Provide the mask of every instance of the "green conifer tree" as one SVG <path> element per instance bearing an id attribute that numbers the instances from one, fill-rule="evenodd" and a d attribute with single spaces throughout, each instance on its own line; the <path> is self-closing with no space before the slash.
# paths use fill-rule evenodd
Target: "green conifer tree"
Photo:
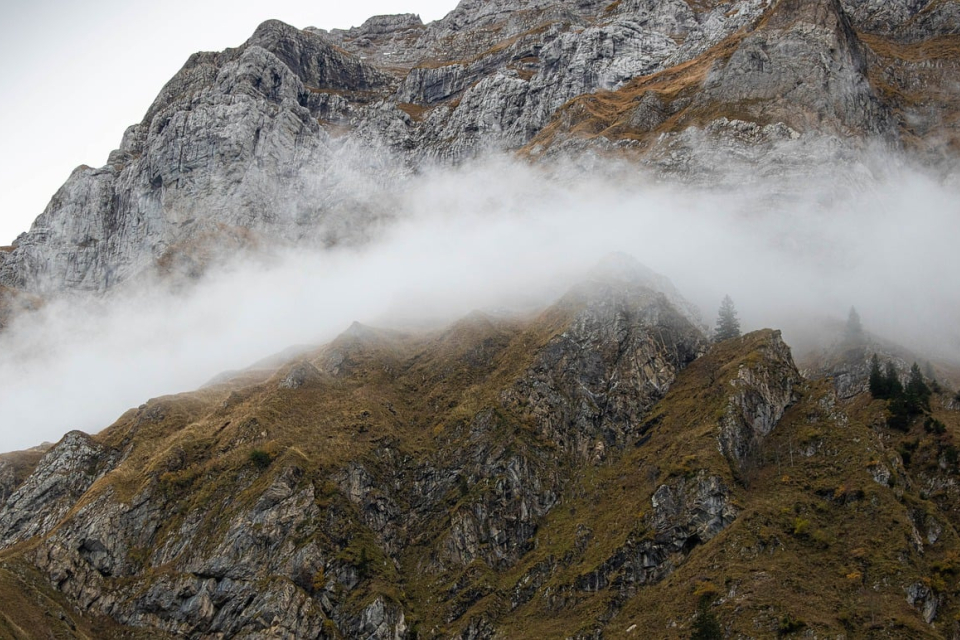
<path id="1" fill-rule="evenodd" d="M 719 623 L 709 607 L 709 601 L 706 599 L 701 599 L 698 608 L 697 614 L 692 627 L 692 633 L 689 640 L 722 640 L 724 636 L 723 631 Z"/>
<path id="2" fill-rule="evenodd" d="M 880 367 L 878 355 L 874 354 L 871 359 L 871 365 L 869 377 L 869 389 L 872 396 L 878 399 L 887 399 L 887 389 L 884 377 Z"/>
<path id="3" fill-rule="evenodd" d="M 916 415 L 922 413 L 925 409 L 929 410 L 929 401 L 931 394 L 931 390 L 926 384 L 918 364 L 914 363 L 911 368 L 909 380 L 904 390 L 904 398 L 906 410 L 909 414 Z"/>
<path id="4" fill-rule="evenodd" d="M 891 399 L 895 399 L 903 395 L 903 387 L 900 381 L 898 373 L 895 366 L 892 361 L 887 361 L 885 368 L 884 382 L 885 388 L 885 397 Z"/>
<path id="5" fill-rule="evenodd" d="M 740 337 L 741 334 L 739 321 L 737 317 L 733 302 L 729 295 L 726 295 L 721 303 L 714 336 L 714 341 L 717 342 L 733 338 Z"/>

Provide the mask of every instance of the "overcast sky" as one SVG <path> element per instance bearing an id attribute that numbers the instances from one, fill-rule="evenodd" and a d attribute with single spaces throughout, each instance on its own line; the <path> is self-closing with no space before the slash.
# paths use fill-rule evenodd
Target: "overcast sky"
<path id="1" fill-rule="evenodd" d="M 289 0 L 250 2 L 243 0 L 166 0 L 162 2 L 130 2 L 126 0 L 96 0 L 80 3 L 63 0 L 0 2 L 0 24 L 4 24 L 4 36 L 0 41 L 0 67 L 3 84 L 0 116 L 0 245 L 9 244 L 19 233 L 26 231 L 73 169 L 80 165 L 103 166 L 110 151 L 118 146 L 125 127 L 139 121 L 158 92 L 194 51 L 219 50 L 241 44 L 264 19 L 276 18 L 299 27 L 348 28 L 375 14 L 414 12 L 426 22 L 440 18 L 455 7 L 458 0 L 352 0 L 348 2 Z"/>

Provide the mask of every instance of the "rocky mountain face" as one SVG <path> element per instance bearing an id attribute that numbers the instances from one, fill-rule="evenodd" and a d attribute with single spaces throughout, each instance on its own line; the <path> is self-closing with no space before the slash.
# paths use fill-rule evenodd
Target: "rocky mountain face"
<path id="1" fill-rule="evenodd" d="M 905 374 L 904 355 L 870 340 L 825 351 L 802 374 L 778 331 L 765 330 L 711 345 L 695 311 L 663 278 L 619 256 L 547 308 L 521 316 L 474 313 L 440 331 L 402 332 L 355 324 L 329 344 L 222 376 L 195 392 L 150 399 L 95 436 L 73 431 L 55 445 L 0 456 L 0 631 L 3 637 L 228 638 L 687 638 L 706 629 L 730 638 L 803 637 L 957 638 L 960 615 L 960 395 L 938 383 L 922 418 L 894 425 L 889 402 L 872 398 L 867 385 L 871 355 L 879 353 Z M 236 250 L 366 242 L 389 217 L 406 178 L 434 164 L 454 164 L 493 151 L 548 166 L 554 159 L 623 158 L 666 180 L 721 184 L 738 162 L 765 176 L 816 175 L 833 156 L 855 173 L 869 148 L 890 147 L 949 171 L 956 145 L 960 4 L 949 0 L 487 0 L 465 0 L 443 20 L 425 25 L 415 15 L 377 16 L 357 28 L 328 32 L 267 21 L 241 47 L 191 57 L 101 169 L 78 167 L 28 233 L 0 252 L 0 322 L 64 293 L 102 294 L 149 277 L 192 278 Z"/>
<path id="2" fill-rule="evenodd" d="M 713 345 L 642 269 L 617 258 L 546 310 L 524 319 L 473 314 L 441 331 L 410 334 L 355 325 L 331 343 L 283 364 L 238 373 L 193 393 L 149 400 L 94 437 L 74 431 L 50 449 L 0 457 L 0 592 L 16 594 L 20 607 L 0 610 L 0 626 L 16 638 L 60 629 L 68 637 L 96 627 L 102 637 L 535 638 L 688 637 L 700 620 L 713 620 L 729 637 L 771 637 L 803 630 L 815 637 L 835 637 L 868 629 L 876 637 L 955 637 L 960 598 L 955 579 L 960 550 L 956 445 L 960 415 L 943 403 L 932 403 L 944 430 L 928 431 L 918 422 L 907 434 L 886 427 L 884 403 L 863 393 L 841 394 L 832 378 L 803 379 L 778 332 L 763 331 Z"/>
<path id="3" fill-rule="evenodd" d="M 273 244 L 362 242 L 375 220 L 392 215 L 387 195 L 402 189 L 402 177 L 426 162 L 456 162 L 493 150 L 541 159 L 589 152 L 628 157 L 671 179 L 722 180 L 719 169 L 738 157 L 765 174 L 814 171 L 831 155 L 856 166 L 856 150 L 877 143 L 918 153 L 931 160 L 950 158 L 957 139 L 955 114 L 960 5 L 950 0 L 875 2 L 859 0 L 735 0 L 704 2 L 681 0 L 520 0 L 464 1 L 444 19 L 425 25 L 414 15 L 380 16 L 346 31 L 301 30 L 275 21 L 264 22 L 242 46 L 222 52 L 194 54 L 162 91 L 141 122 L 129 128 L 104 168 L 78 167 L 28 232 L 0 255 L 0 285 L 37 295 L 65 290 L 102 292 L 141 274 L 197 275 L 221 252 Z"/>

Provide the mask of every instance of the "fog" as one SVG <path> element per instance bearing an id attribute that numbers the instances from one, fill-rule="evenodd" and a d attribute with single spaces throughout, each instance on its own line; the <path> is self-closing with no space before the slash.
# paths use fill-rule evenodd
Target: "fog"
<path id="1" fill-rule="evenodd" d="M 427 171 L 404 182 L 383 206 L 393 217 L 364 247 L 291 250 L 268 259 L 243 255 L 184 290 L 148 286 L 100 300 L 60 300 L 18 320 L 0 338 L 0 452 L 57 440 L 72 428 L 94 433 L 151 397 L 194 389 L 222 371 L 241 368 L 292 345 L 325 343 L 356 321 L 381 327 L 447 322 L 475 310 L 519 309 L 550 302 L 610 252 L 624 252 L 669 278 L 683 296 L 701 309 L 705 323 L 712 327 L 721 298 L 728 293 L 734 299 L 744 330 L 778 327 L 795 347 L 818 333 L 824 321 L 843 321 L 851 305 L 857 307 L 866 330 L 942 359 L 960 360 L 960 277 L 954 245 L 960 212 L 958 190 L 897 159 L 881 157 L 854 167 L 821 167 L 817 174 L 756 181 L 740 189 L 734 176 L 720 190 L 661 184 L 637 168 L 610 161 L 537 168 L 502 157 L 491 157 L 459 167 Z"/>

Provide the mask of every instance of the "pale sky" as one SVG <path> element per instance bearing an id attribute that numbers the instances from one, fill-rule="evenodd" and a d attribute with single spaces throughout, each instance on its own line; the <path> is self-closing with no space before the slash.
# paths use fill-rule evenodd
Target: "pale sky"
<path id="1" fill-rule="evenodd" d="M 254 3 L 243 0 L 166 0 L 162 2 L 131 2 L 127 0 L 93 0 L 80 3 L 62 0 L 0 2 L 0 21 L 5 35 L 0 40 L 0 76 L 3 82 L 0 121 L 0 245 L 9 244 L 32 223 L 74 168 L 82 164 L 98 167 L 106 163 L 109 152 L 118 146 L 125 128 L 139 121 L 161 88 L 195 51 L 217 51 L 243 43 L 261 22 L 274 17 L 299 27 L 349 28 L 376 14 L 417 12 L 425 23 L 440 18 L 455 7 L 458 0 L 353 0 L 346 2 L 275 0 Z"/>

